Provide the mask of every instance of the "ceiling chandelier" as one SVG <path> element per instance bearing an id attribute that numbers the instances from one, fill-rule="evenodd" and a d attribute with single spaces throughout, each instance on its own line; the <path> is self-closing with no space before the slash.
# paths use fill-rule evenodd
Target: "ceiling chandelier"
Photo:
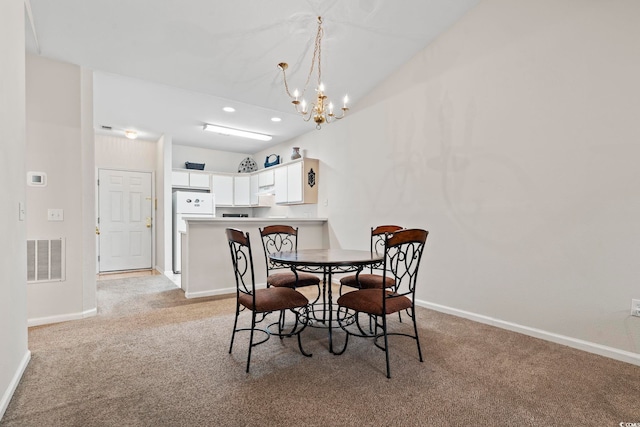
<path id="1" fill-rule="evenodd" d="M 284 62 L 278 64 L 278 68 L 282 71 L 284 84 L 287 95 L 290 97 L 297 113 L 301 115 L 305 121 L 309 121 L 313 118 L 318 130 L 324 122 L 329 123 L 343 118 L 348 110 L 347 103 L 349 97 L 345 95 L 339 116 L 334 113 L 334 104 L 330 102 L 325 94 L 325 88 L 322 82 L 321 69 L 321 44 L 323 33 L 322 22 L 322 18 L 318 16 L 318 25 L 312 61 L 305 85 L 301 93 L 296 89 L 291 93 L 288 86 L 285 72 L 289 65 Z M 304 95 L 313 73 L 317 67 L 317 81 L 315 103 L 307 104 Z"/>

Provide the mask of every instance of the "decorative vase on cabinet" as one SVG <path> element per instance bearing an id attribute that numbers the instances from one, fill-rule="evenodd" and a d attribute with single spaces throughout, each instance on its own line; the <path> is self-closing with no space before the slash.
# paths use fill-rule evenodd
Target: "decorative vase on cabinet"
<path id="1" fill-rule="evenodd" d="M 300 158 L 302 157 L 299 151 L 300 147 L 293 147 L 293 151 L 291 155 L 291 160 L 295 160 Z"/>

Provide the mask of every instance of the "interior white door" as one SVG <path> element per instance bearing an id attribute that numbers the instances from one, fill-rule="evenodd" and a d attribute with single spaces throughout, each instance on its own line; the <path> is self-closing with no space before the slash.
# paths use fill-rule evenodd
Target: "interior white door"
<path id="1" fill-rule="evenodd" d="M 152 268 L 152 206 L 151 173 L 99 169 L 99 189 L 98 193 L 99 215 L 98 221 L 99 229 L 99 271 L 103 272 Z"/>

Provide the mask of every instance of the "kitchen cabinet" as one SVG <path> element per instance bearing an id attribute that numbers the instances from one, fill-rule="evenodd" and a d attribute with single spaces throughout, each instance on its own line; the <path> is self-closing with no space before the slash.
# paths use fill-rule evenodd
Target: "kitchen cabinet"
<path id="1" fill-rule="evenodd" d="M 251 174 L 250 179 L 250 205 L 253 206 L 258 206 L 259 204 L 259 198 L 258 194 L 259 188 L 259 174 Z"/>
<path id="2" fill-rule="evenodd" d="M 172 187 L 177 188 L 210 189 L 210 174 L 205 172 L 193 172 L 178 170 L 179 171 L 174 170 L 172 173 Z"/>
<path id="3" fill-rule="evenodd" d="M 189 184 L 191 188 L 205 188 L 210 189 L 210 174 L 206 173 L 201 173 L 189 172 Z"/>
<path id="4" fill-rule="evenodd" d="M 250 175 L 244 175 L 240 176 L 233 176 L 234 184 L 234 192 L 233 201 L 234 206 L 250 206 Z"/>
<path id="5" fill-rule="evenodd" d="M 274 176 L 275 204 L 283 204 L 288 202 L 288 196 L 287 192 L 288 182 L 287 183 L 288 178 L 287 167 L 285 166 L 281 166 L 274 170 Z"/>
<path id="6" fill-rule="evenodd" d="M 223 207 L 246 207 L 259 206 L 262 202 L 265 206 L 269 206 L 274 202 L 283 205 L 306 204 L 317 204 L 318 178 L 318 172 L 319 160 L 304 158 L 251 173 L 211 173 L 202 171 L 180 170 L 172 170 L 172 188 L 208 190 L 215 194 L 215 205 Z M 274 198 L 260 198 L 262 196 L 275 194 Z"/>
<path id="7" fill-rule="evenodd" d="M 315 159 L 302 159 L 278 167 L 274 167 L 274 178 L 275 200 L 275 204 L 308 204 L 317 203 L 318 195 L 318 168 L 319 162 Z"/>
<path id="8" fill-rule="evenodd" d="M 257 174 L 258 178 L 258 187 L 269 187 L 274 185 L 274 171 L 271 169 L 267 170 L 265 170 L 260 172 Z"/>
<path id="9" fill-rule="evenodd" d="M 214 193 L 216 206 L 233 206 L 234 200 L 234 175 L 211 174 L 212 192 Z"/>
<path id="10" fill-rule="evenodd" d="M 172 187 L 185 187 L 185 188 L 189 187 L 189 172 L 177 171 L 172 171 Z"/>

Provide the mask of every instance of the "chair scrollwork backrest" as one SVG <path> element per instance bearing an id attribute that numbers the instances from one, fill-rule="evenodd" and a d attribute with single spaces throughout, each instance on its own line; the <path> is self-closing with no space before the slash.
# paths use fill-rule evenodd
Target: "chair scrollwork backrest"
<path id="1" fill-rule="evenodd" d="M 260 229 L 261 238 L 264 250 L 265 260 L 267 268 L 267 273 L 273 270 L 279 269 L 290 268 L 289 267 L 277 264 L 272 261 L 268 256 L 274 253 L 286 251 L 297 251 L 297 243 L 298 229 L 287 225 L 271 225 Z"/>
<path id="2" fill-rule="evenodd" d="M 382 226 L 372 227 L 371 230 L 371 238 L 370 249 L 372 253 L 380 254 L 384 254 L 385 250 L 385 243 L 387 235 L 403 229 L 403 227 L 395 225 L 380 225 Z M 373 274 L 373 270 L 382 270 L 383 266 L 382 262 L 378 264 L 372 265 L 370 269 Z"/>
<path id="3" fill-rule="evenodd" d="M 228 228 L 226 232 L 230 250 L 231 257 L 233 264 L 234 272 L 238 294 L 241 293 L 251 295 L 255 294 L 255 280 L 253 262 L 249 236 L 249 233 L 243 233 L 241 230 Z"/>
<path id="4" fill-rule="evenodd" d="M 417 275 L 426 240 L 429 232 L 421 229 L 404 229 L 398 231 L 393 234 L 388 234 L 385 239 L 385 248 L 384 275 L 391 275 L 395 280 L 394 294 L 398 295 L 403 295 L 414 294 L 417 280 Z"/>

